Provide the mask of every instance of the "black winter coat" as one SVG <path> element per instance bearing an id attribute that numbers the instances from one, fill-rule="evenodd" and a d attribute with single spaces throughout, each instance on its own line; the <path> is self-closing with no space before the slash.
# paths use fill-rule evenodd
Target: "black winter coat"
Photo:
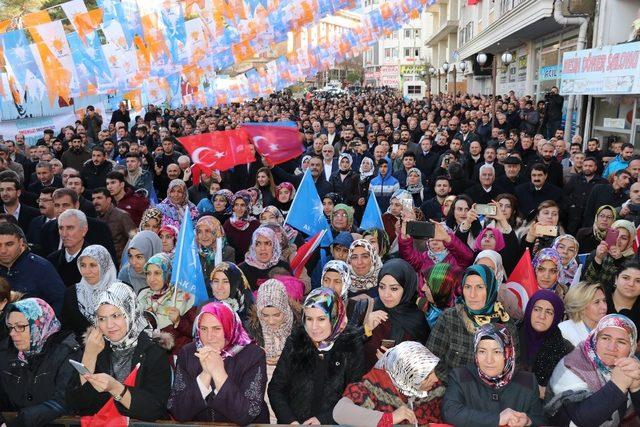
<path id="1" fill-rule="evenodd" d="M 362 335 L 348 326 L 338 337 L 331 350 L 324 352 L 317 351 L 302 326 L 297 328 L 287 340 L 284 348 L 268 387 L 268 397 L 279 424 L 289 424 L 295 421 L 302 423 L 315 416 L 322 424 L 336 424 L 333 418 L 332 411 L 348 384 L 359 381 L 364 373 Z"/>
<path id="2" fill-rule="evenodd" d="M 116 407 L 122 415 L 145 421 L 151 421 L 167 418 L 167 405 L 171 384 L 171 372 L 167 352 L 152 340 L 144 331 L 140 335 L 132 357 L 131 370 L 140 362 L 140 368 L 137 375 L 134 387 L 129 387 L 131 398 L 130 410 L 116 402 Z M 78 415 L 95 415 L 112 396 L 107 392 L 98 393 L 88 381 L 84 385 L 80 385 L 79 375 L 74 375 L 67 394 L 67 401 L 70 408 Z M 108 343 L 97 358 L 95 373 L 106 373 L 116 378 L 111 366 L 111 349 Z"/>
<path id="3" fill-rule="evenodd" d="M 57 418 L 68 412 L 65 396 L 65 392 L 72 377 L 78 376 L 68 360 L 81 360 L 81 349 L 71 332 L 61 331 L 52 335 L 46 342 L 40 354 L 28 358 L 28 364 L 18 359 L 18 352 L 10 338 L 6 338 L 0 345 L 0 403 L 2 411 L 17 411 L 17 417 L 7 422 L 7 426 L 21 426 L 30 427 L 47 425 Z"/>

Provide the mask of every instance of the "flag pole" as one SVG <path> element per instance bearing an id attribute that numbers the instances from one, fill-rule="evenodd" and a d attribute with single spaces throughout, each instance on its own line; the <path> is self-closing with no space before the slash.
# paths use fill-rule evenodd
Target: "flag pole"
<path id="1" fill-rule="evenodd" d="M 178 259 L 177 270 L 175 273 L 175 277 L 180 277 L 180 274 L 182 263 L 181 261 L 184 248 L 184 243 L 185 233 L 184 233 L 186 226 L 186 217 L 189 213 L 188 207 L 185 210 L 180 231 L 179 234 L 180 234 L 179 238 L 180 238 L 179 244 L 180 250 L 178 254 Z M 177 304 L 178 284 L 174 283 L 173 307 L 176 308 Z"/>

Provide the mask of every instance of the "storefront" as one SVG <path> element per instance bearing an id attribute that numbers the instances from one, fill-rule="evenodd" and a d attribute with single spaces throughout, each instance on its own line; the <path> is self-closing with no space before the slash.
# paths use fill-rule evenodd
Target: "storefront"
<path id="1" fill-rule="evenodd" d="M 606 148 L 607 142 L 615 138 L 635 145 L 636 151 L 640 152 L 640 42 L 633 42 L 574 52 L 564 53 L 560 89 L 562 95 L 588 95 L 588 108 L 585 126 L 585 136 L 599 138 Z"/>

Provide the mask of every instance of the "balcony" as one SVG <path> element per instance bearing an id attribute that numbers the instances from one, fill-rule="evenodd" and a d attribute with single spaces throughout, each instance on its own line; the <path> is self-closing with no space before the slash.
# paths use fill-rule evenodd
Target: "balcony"
<path id="1" fill-rule="evenodd" d="M 431 37 L 426 40 L 425 45 L 432 46 L 441 41 L 445 40 L 449 34 L 457 34 L 459 24 L 459 20 L 447 20 L 440 28 L 436 29 Z"/>

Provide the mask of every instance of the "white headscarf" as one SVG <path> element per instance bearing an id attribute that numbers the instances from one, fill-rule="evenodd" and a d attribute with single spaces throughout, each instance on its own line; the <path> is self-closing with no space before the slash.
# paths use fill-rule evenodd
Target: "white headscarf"
<path id="1" fill-rule="evenodd" d="M 97 284 L 89 284 L 83 276 L 80 282 L 76 284 L 76 292 L 78 303 L 78 307 L 80 311 L 86 319 L 93 323 L 97 306 L 97 299 L 101 292 L 105 291 L 111 283 L 115 282 L 117 274 L 115 266 L 109 253 L 102 245 L 90 245 L 83 250 L 77 260 L 78 269 L 83 258 L 93 258 L 99 266 L 100 274 Z"/>
<path id="2" fill-rule="evenodd" d="M 501 255 L 497 252 L 493 250 L 484 250 L 479 252 L 474 261 L 474 265 L 478 264 L 478 260 L 485 258 L 489 258 L 495 265 L 494 273 L 498 284 L 504 283 L 506 279 L 506 272 L 504 268 L 502 259 Z"/>

